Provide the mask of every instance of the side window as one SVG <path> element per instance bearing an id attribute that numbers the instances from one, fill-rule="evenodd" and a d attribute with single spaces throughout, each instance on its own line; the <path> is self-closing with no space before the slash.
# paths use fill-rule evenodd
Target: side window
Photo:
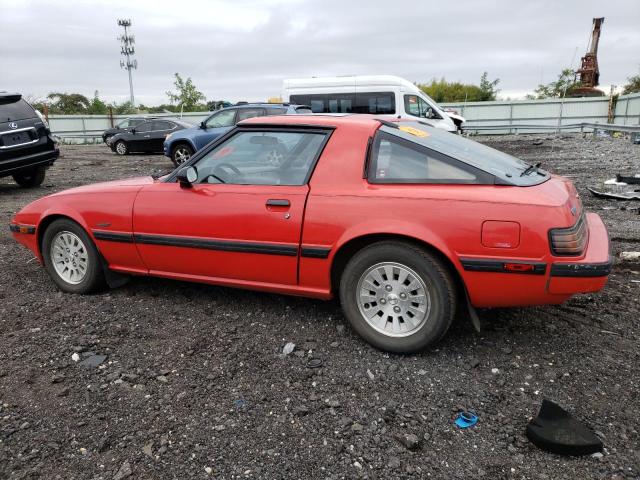
<path id="1" fill-rule="evenodd" d="M 281 107 L 268 107 L 266 110 L 266 114 L 270 116 L 277 115 L 282 115 L 286 114 L 287 110 L 287 108 Z"/>
<path id="2" fill-rule="evenodd" d="M 206 127 L 209 128 L 227 127 L 235 125 L 235 119 L 236 109 L 228 109 L 226 110 L 222 110 L 212 115 L 206 122 Z"/>
<path id="3" fill-rule="evenodd" d="M 238 115 L 236 123 L 249 118 L 257 117 L 265 115 L 265 110 L 262 108 L 239 108 L 238 111 Z"/>
<path id="4" fill-rule="evenodd" d="M 172 129 L 173 125 L 171 122 L 165 121 L 154 121 L 152 127 L 152 131 L 163 131 Z"/>
<path id="5" fill-rule="evenodd" d="M 441 118 L 439 114 L 432 108 L 430 104 L 423 99 L 417 95 L 405 95 L 404 98 L 405 107 L 405 111 L 409 114 L 417 117 L 426 118 Z"/>
<path id="6" fill-rule="evenodd" d="M 405 139 L 383 132 L 378 132 L 375 139 L 371 155 L 368 177 L 371 183 L 441 183 L 445 184 L 458 183 L 490 183 L 489 175 L 473 167 Z"/>
<path id="7" fill-rule="evenodd" d="M 134 125 L 133 121 L 129 119 L 125 119 L 117 124 L 118 127 L 121 128 L 127 128 L 130 126 Z"/>
<path id="8" fill-rule="evenodd" d="M 145 122 L 140 124 L 135 127 L 137 133 L 149 132 L 149 131 L 153 130 L 153 126 L 154 122 Z"/>
<path id="9" fill-rule="evenodd" d="M 373 92 L 369 93 L 357 93 L 356 98 L 355 113 L 368 114 L 395 114 L 395 96 L 393 92 Z"/>
<path id="10" fill-rule="evenodd" d="M 355 113 L 356 94 L 348 94 L 339 93 L 335 94 L 322 94 L 300 95 L 292 95 L 289 101 L 301 105 L 306 105 L 310 107 L 312 113 Z M 365 114 L 370 112 L 361 112 Z"/>
<path id="11" fill-rule="evenodd" d="M 136 126 L 144 122 L 146 120 L 140 119 L 129 119 L 129 121 L 128 126 L 131 127 Z"/>
<path id="12" fill-rule="evenodd" d="M 198 174 L 197 183 L 218 183 L 252 185 L 304 185 L 307 181 L 329 133 L 325 132 L 277 131 L 266 131 L 253 130 L 249 131 L 240 131 L 208 153 L 195 164 Z"/>

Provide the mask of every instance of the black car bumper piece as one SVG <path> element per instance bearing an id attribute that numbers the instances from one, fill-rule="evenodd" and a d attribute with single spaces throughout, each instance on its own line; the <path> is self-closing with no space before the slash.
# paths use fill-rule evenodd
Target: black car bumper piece
<path id="1" fill-rule="evenodd" d="M 0 160 L 0 176 L 5 176 L 10 175 L 19 171 L 38 166 L 51 166 L 59 156 L 59 148 L 52 148 L 52 149 L 34 153 L 30 153 L 16 157 L 4 160 Z"/>

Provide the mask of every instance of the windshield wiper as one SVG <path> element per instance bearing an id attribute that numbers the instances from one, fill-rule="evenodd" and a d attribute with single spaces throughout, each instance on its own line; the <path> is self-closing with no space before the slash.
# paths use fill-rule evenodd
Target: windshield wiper
<path id="1" fill-rule="evenodd" d="M 538 162 L 538 163 L 530 165 L 520 174 L 520 177 L 527 175 L 531 173 L 537 173 L 540 166 L 541 166 L 541 162 Z"/>

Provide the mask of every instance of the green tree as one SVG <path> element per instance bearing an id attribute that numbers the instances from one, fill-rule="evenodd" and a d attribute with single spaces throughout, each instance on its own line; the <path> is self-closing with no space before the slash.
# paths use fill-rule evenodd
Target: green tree
<path id="1" fill-rule="evenodd" d="M 167 91 L 166 93 L 171 103 L 177 103 L 181 110 L 194 111 L 198 109 L 202 109 L 202 105 L 199 103 L 206 100 L 205 95 L 196 88 L 190 77 L 187 77 L 186 82 L 178 73 L 174 73 L 175 78 L 174 85 L 177 91 L 178 92 Z M 204 107 L 206 110 L 206 105 Z"/>
<path id="2" fill-rule="evenodd" d="M 541 99 L 550 98 L 561 98 L 569 95 L 582 84 L 576 79 L 576 72 L 570 68 L 564 68 L 558 76 L 557 80 L 545 85 L 541 84 L 535 89 L 533 98 Z"/>
<path id="3" fill-rule="evenodd" d="M 111 103 L 110 105 L 113 111 L 113 114 L 118 115 L 126 115 L 133 114 L 137 113 L 137 108 L 129 101 L 127 101 L 119 104 L 115 102 Z"/>
<path id="4" fill-rule="evenodd" d="M 489 80 L 488 77 L 488 72 L 484 71 L 481 77 L 480 84 L 479 88 L 480 88 L 481 101 L 492 101 L 496 100 L 497 95 L 500 90 L 497 87 L 500 81 L 499 79 Z"/>
<path id="5" fill-rule="evenodd" d="M 637 75 L 627 78 L 628 83 L 623 87 L 623 94 L 637 93 L 640 92 L 640 75 Z"/>
<path id="6" fill-rule="evenodd" d="M 459 82 L 449 82 L 443 78 L 439 80 L 433 79 L 427 84 L 417 84 L 418 87 L 437 102 L 477 101 L 482 101 L 495 100 L 499 90 L 496 88 L 500 80 L 496 79 L 492 81 L 488 80 L 488 73 L 484 72 L 480 80 L 480 85 L 466 84 Z"/>
<path id="7" fill-rule="evenodd" d="M 73 93 L 69 94 L 65 93 L 52 92 L 47 97 L 50 102 L 49 113 L 60 114 L 81 114 L 86 113 L 90 102 L 84 95 Z"/>
<path id="8" fill-rule="evenodd" d="M 99 98 L 99 92 L 96 90 L 93 98 L 87 107 L 87 114 L 103 115 L 108 113 L 108 106 L 104 101 Z"/>

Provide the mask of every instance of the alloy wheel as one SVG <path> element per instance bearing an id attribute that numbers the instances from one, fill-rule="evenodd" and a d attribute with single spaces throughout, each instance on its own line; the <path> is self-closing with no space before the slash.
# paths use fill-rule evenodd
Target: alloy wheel
<path id="1" fill-rule="evenodd" d="M 86 247 L 80 238 L 74 233 L 67 231 L 61 231 L 55 235 L 51 243 L 50 252 L 51 260 L 55 271 L 61 279 L 70 284 L 75 285 L 81 283 L 86 276 L 89 258 L 88 252 Z"/>
<path id="2" fill-rule="evenodd" d="M 356 299 L 360 313 L 366 322 L 377 331 L 387 336 L 400 337 L 411 335 L 420 329 L 425 323 L 431 310 L 431 297 L 424 280 L 410 268 L 402 264 L 393 262 L 381 262 L 367 269 L 361 276 L 358 282 L 356 294 Z"/>

